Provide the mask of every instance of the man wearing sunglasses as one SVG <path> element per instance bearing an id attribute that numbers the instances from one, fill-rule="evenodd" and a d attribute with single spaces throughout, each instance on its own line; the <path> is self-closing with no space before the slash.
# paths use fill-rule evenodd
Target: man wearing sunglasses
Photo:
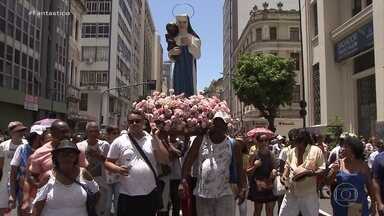
<path id="1" fill-rule="evenodd" d="M 155 216 L 159 206 L 157 206 L 158 191 L 157 184 L 157 163 L 169 164 L 169 155 L 166 149 L 158 137 L 159 130 L 154 130 L 151 135 L 144 130 L 145 115 L 140 111 L 133 110 L 128 117 L 128 134 L 123 134 L 112 142 L 105 165 L 109 171 L 120 174 L 120 183 L 118 204 L 117 211 L 119 216 L 135 215 L 148 216 Z"/>

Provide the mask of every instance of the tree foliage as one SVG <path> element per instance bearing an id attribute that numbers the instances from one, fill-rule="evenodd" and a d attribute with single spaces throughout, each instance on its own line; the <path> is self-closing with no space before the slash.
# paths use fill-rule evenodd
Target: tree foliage
<path id="1" fill-rule="evenodd" d="M 277 117 L 278 107 L 288 105 L 291 103 L 293 96 L 293 92 L 296 81 L 295 80 L 294 63 L 291 59 L 287 59 L 270 54 L 246 54 L 241 56 L 237 65 L 237 69 L 234 75 L 233 84 L 236 94 L 242 102 L 248 105 L 252 105 L 260 111 L 262 116 L 263 116 L 269 121 L 269 129 L 275 131 L 274 120 Z"/>

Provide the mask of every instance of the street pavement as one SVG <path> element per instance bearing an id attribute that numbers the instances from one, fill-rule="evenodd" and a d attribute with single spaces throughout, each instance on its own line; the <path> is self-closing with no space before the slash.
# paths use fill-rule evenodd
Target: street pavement
<path id="1" fill-rule="evenodd" d="M 322 213 L 318 215 L 327 216 L 331 216 L 332 214 L 332 208 L 329 199 L 321 199 L 319 200 L 320 206 L 320 211 Z M 247 201 L 247 216 L 253 216 L 253 203 L 249 201 Z M 278 208 L 276 203 L 274 214 L 276 216 L 278 215 Z M 263 208 L 262 216 L 265 216 L 265 213 Z M 239 213 L 237 209 L 236 216 L 239 216 Z"/>

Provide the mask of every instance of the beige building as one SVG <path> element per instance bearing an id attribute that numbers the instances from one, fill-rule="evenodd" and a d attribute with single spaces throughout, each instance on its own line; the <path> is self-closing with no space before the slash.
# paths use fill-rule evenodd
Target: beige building
<path id="1" fill-rule="evenodd" d="M 66 90 L 67 106 L 67 117 L 68 121 L 73 128 L 77 129 L 78 124 L 77 123 L 83 120 L 87 120 L 87 116 L 83 116 L 79 114 L 80 90 L 80 73 L 79 66 L 81 62 L 81 48 L 79 40 L 80 38 L 80 27 L 81 19 L 82 15 L 86 12 L 85 0 L 72 0 L 71 3 L 71 15 L 69 23 L 69 38 L 68 63 L 69 65 L 67 75 L 67 86 Z"/>
<path id="2" fill-rule="evenodd" d="M 162 71 L 162 92 L 164 92 L 168 94 L 169 89 L 173 88 L 172 85 L 173 80 L 172 77 L 172 62 L 170 61 L 165 61 L 163 62 Z"/>
<path id="3" fill-rule="evenodd" d="M 147 86 L 140 85 L 133 87 L 124 88 L 117 90 L 106 91 L 107 89 L 133 85 L 147 81 L 155 77 L 160 77 L 159 73 L 161 73 L 162 51 L 156 38 L 155 29 L 149 7 L 146 0 L 132 0 L 128 1 L 122 0 L 100 0 L 98 1 L 86 1 L 87 14 L 82 17 L 82 28 L 80 41 L 81 45 L 80 84 L 81 92 L 80 99 L 80 114 L 88 116 L 88 120 L 95 120 L 101 122 L 102 125 L 114 125 L 123 128 L 127 125 L 126 121 L 128 112 L 133 102 L 139 97 L 147 94 Z"/>
<path id="4" fill-rule="evenodd" d="M 300 30 L 299 32 L 300 21 L 299 12 L 296 10 L 283 10 L 283 4 L 278 4 L 278 9 L 269 9 L 269 4 L 263 4 L 263 8 L 259 9 L 256 5 L 252 8 L 248 22 L 243 31 L 234 50 L 231 61 L 231 75 L 235 72 L 238 60 L 242 54 L 249 53 L 268 53 L 277 55 L 286 58 L 291 58 L 295 60 L 296 80 L 297 83 L 294 90 L 293 102 L 291 106 L 281 107 L 275 120 L 276 133 L 286 135 L 290 129 L 302 127 L 302 120 L 299 113 L 300 108 L 298 103 L 301 99 L 301 87 L 300 52 Z M 232 96 L 225 94 L 226 100 L 230 103 L 233 116 L 236 118 L 242 119 L 244 130 L 248 130 L 258 126 L 266 126 L 267 122 L 253 106 L 244 106 L 235 95 L 233 90 Z"/>
<path id="5" fill-rule="evenodd" d="M 373 135 L 377 124 L 384 121 L 384 88 L 381 83 L 384 79 L 384 0 L 344 0 L 332 1 L 309 0 L 301 2 L 304 51 L 305 92 L 308 109 L 307 123 L 311 126 L 329 126 L 337 116 L 343 120 L 344 129 L 366 136 Z"/>
<path id="6" fill-rule="evenodd" d="M 152 72 L 151 80 L 156 80 L 156 91 L 162 92 L 162 80 L 163 74 L 162 76 L 163 70 L 162 71 L 163 63 L 163 49 L 161 43 L 161 38 L 159 34 L 157 33 L 156 32 L 155 37 L 154 47 L 153 58 L 154 62 Z"/>

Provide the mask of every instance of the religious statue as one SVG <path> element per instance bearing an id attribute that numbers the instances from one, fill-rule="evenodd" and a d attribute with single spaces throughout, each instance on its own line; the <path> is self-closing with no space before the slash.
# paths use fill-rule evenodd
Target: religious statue
<path id="1" fill-rule="evenodd" d="M 196 64 L 196 60 L 200 58 L 201 52 L 201 42 L 199 37 L 193 29 L 191 25 L 189 15 L 176 15 L 176 23 L 171 23 L 167 24 L 166 29 L 167 30 L 166 39 L 168 46 L 167 48 L 169 57 L 174 63 L 173 78 L 173 87 L 175 91 L 175 94 L 179 94 L 183 93 L 186 97 L 196 94 L 197 71 Z"/>

